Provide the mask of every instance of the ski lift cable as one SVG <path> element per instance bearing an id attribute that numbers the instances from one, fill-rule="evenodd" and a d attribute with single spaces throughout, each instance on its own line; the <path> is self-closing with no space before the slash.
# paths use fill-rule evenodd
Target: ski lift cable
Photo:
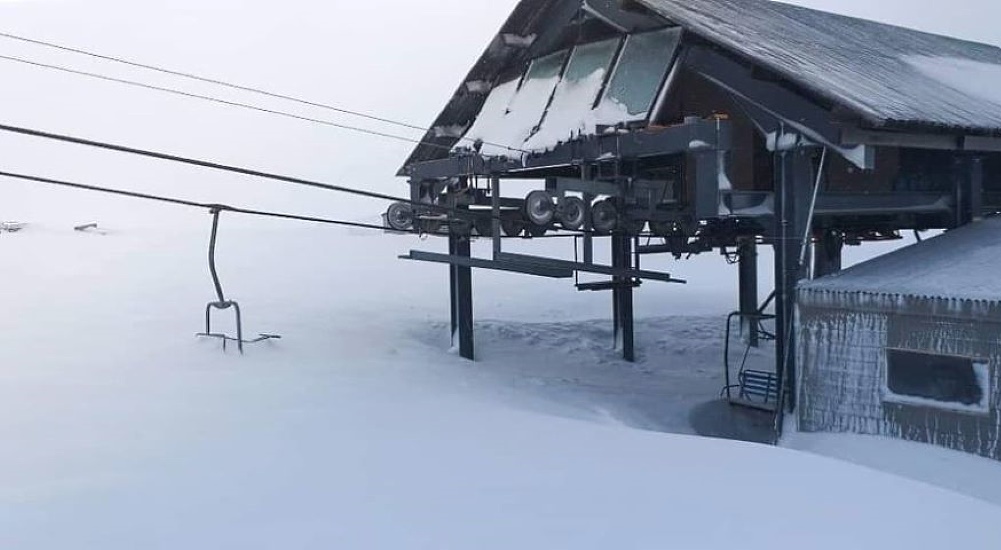
<path id="1" fill-rule="evenodd" d="M 420 145 L 425 145 L 451 151 L 451 147 L 414 138 L 359 127 L 283 111 L 191 92 L 139 82 L 37 61 L 22 58 L 14 56 L 0 55 L 0 59 L 32 66 L 114 83 L 180 96 L 283 117 L 332 127 L 344 130 Z"/>
<path id="2" fill-rule="evenodd" d="M 130 197 L 204 209 L 211 211 L 223 211 L 263 217 L 270 217 L 300 221 L 306 221 L 351 227 L 409 234 L 411 231 L 401 231 L 375 224 L 313 216 L 271 211 L 205 202 L 200 202 L 173 197 L 88 184 L 14 172 L 0 171 L 0 176 L 46 184 Z"/>
<path id="3" fill-rule="evenodd" d="M 400 234 L 414 234 L 413 232 L 394 229 L 380 225 L 351 221 L 253 209 L 217 203 L 206 203 L 171 197 L 88 184 L 19 173 L 0 171 L 0 177 L 51 185 L 118 196 L 164 203 L 207 210 L 211 212 L 228 212 L 253 216 L 295 221 L 309 222 L 353 228 Z M 559 234 L 547 236 L 542 238 L 555 238 L 576 237 L 576 235 Z"/>
<path id="4" fill-rule="evenodd" d="M 428 131 L 425 127 L 331 105 L 249 86 L 228 82 L 215 78 L 199 75 L 189 72 L 171 69 L 144 63 L 112 55 L 103 54 L 57 43 L 32 38 L 7 32 L 0 31 L 0 37 L 86 56 L 136 68 L 147 70 L 191 80 L 215 85 L 297 103 L 370 120 L 415 130 Z"/>
<path id="5" fill-rule="evenodd" d="M 185 71 L 170 69 L 112 55 L 103 54 L 74 47 L 0 31 L 0 38 L 23 42 L 80 55 L 190 80 L 286 101 L 391 125 L 424 132 L 433 132 L 431 128 L 332 105 L 264 89 L 230 82 Z M 483 144 L 519 153 L 528 153 L 529 151 L 506 145 L 482 141 Z M 425 141 L 417 141 L 418 144 L 441 147 L 451 149 L 451 147 Z M 472 143 L 482 140 L 463 136 L 457 140 Z"/>
<path id="6" fill-rule="evenodd" d="M 391 195 L 320 182 L 240 167 L 204 160 L 190 158 L 164 153 L 55 133 L 14 126 L 0 123 L 0 131 L 96 148 L 215 170 L 310 187 L 386 201 L 401 202 L 446 212 L 454 210 L 444 206 L 420 203 Z"/>
<path id="7" fill-rule="evenodd" d="M 402 203 L 409 206 L 433 212 L 452 215 L 458 218 L 467 218 L 474 214 L 470 211 L 437 204 L 431 204 L 390 195 L 311 180 L 272 173 L 210 161 L 191 158 L 78 137 L 0 123 L 0 131 L 79 145 L 172 162 L 230 173 L 276 181 L 284 183 L 316 188 L 379 200 Z M 568 233 L 568 235 L 588 233 L 585 229 Z M 475 215 L 494 217 L 492 213 L 479 212 Z"/>

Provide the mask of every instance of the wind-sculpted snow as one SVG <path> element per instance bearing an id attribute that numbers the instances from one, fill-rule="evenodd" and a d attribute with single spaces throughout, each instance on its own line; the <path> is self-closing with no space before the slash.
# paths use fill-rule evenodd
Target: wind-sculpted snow
<path id="1" fill-rule="evenodd" d="M 579 294 L 565 284 L 476 272 L 480 363 L 470 364 L 448 354 L 446 270 L 440 266 L 400 265 L 395 255 L 411 247 L 439 250 L 443 242 L 382 235 L 353 236 L 319 227 L 291 227 L 263 222 L 226 224 L 218 264 L 229 293 L 243 304 L 247 331 L 277 331 L 286 338 L 249 349 L 246 357 L 222 353 L 216 341 L 196 341 L 204 303 L 213 295 L 205 264 L 205 214 L 172 216 L 161 212 L 145 225 L 100 220 L 108 235 L 78 234 L 69 223 L 33 223 L 25 231 L 0 237 L 4 271 L 0 325 L 0 439 L 0 547 L 19 549 L 240 549 L 561 548 L 732 548 L 736 540 L 747 550 L 775 549 L 775 533 L 817 550 L 990 547 L 1001 538 L 1001 508 L 947 490 L 812 455 L 762 446 L 640 430 L 639 409 L 683 416 L 686 404 L 718 398 L 721 315 L 671 318 L 671 306 L 699 289 L 644 285 L 637 294 L 648 322 L 640 321 L 641 363 L 629 366 L 614 357 L 607 295 Z M 707 288 L 702 300 L 729 299 L 718 284 Z M 671 264 L 680 275 L 698 264 Z"/>

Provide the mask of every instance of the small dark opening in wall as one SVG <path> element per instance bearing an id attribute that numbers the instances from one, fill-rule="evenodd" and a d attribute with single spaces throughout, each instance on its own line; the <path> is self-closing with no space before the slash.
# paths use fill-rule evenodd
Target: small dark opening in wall
<path id="1" fill-rule="evenodd" d="M 887 383 L 889 391 L 898 396 L 912 397 L 976 407 L 984 402 L 985 391 L 978 377 L 974 361 L 969 358 L 919 353 L 900 350 L 888 350 L 888 362 Z"/>

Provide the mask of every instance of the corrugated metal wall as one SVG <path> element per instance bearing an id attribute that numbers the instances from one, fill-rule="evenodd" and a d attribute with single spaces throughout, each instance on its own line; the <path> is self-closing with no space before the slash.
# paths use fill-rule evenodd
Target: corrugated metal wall
<path id="1" fill-rule="evenodd" d="M 798 344 L 800 356 L 799 421 L 801 430 L 809 432 L 842 432 L 886 436 L 927 443 L 1001 460 L 1001 378 L 1001 316 L 996 308 L 977 303 L 883 296 L 866 296 L 862 293 L 821 294 L 800 291 Z M 883 398 L 887 365 L 886 348 L 896 348 L 936 354 L 985 359 L 990 369 L 990 413 L 982 414 L 950 411 L 938 408 L 885 402 Z"/>

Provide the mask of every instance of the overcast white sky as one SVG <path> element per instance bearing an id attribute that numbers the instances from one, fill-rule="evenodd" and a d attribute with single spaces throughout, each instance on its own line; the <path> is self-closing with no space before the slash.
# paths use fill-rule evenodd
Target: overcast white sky
<path id="1" fill-rule="evenodd" d="M 257 86 L 421 124 L 430 123 L 516 3 L 512 0 L 268 0 L 175 0 L 168 2 L 138 2 L 134 0 L 0 0 L 0 32 L 22 34 Z M 394 193 L 404 193 L 403 183 L 392 176 L 412 146 L 329 128 L 57 74 L 0 60 L 0 121 L 60 131 Z M 21 138 L 0 135 L 0 170 L 18 171 L 212 200 L 341 216 L 356 215 L 359 202 L 327 193 L 298 189 Z M 917 1 L 913 0 L 801 0 L 795 3 L 981 41 L 1001 43 L 1001 8 L 996 0 Z M 81 219 L 116 215 L 122 204 L 116 200 L 64 192 L 34 191 L 26 185 L 0 181 L 0 218 L 44 218 L 55 212 Z M 176 81 L 0 39 L 0 54 L 16 55 L 170 85 Z M 181 83 L 189 90 L 287 108 L 297 108 L 220 90 Z M 378 213 L 384 205 L 367 202 L 362 209 L 368 214 Z M 306 114 L 328 119 L 330 112 L 299 110 Z M 135 211 L 141 216 L 153 211 L 139 204 Z"/>

